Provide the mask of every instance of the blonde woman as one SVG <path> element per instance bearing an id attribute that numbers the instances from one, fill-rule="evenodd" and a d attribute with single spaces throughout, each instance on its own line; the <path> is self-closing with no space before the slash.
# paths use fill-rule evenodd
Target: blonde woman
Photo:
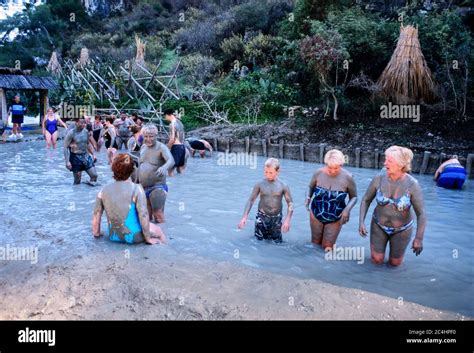
<path id="1" fill-rule="evenodd" d="M 53 108 L 48 108 L 47 113 L 42 122 L 42 132 L 45 138 L 46 142 L 46 149 L 51 147 L 55 149 L 57 144 L 58 130 L 58 124 L 62 125 L 63 127 L 67 129 L 67 125 L 62 121 L 58 114 L 56 114 Z"/>
<path id="2" fill-rule="evenodd" d="M 332 249 L 340 232 L 342 225 L 349 221 L 350 213 L 357 201 L 357 192 L 355 183 L 351 174 L 342 168 L 345 161 L 343 153 L 338 150 L 334 149 L 327 152 L 324 158 L 325 166 L 317 170 L 314 174 L 310 182 L 305 203 L 307 210 L 310 211 L 310 224 L 313 243 L 320 245 L 325 249 Z M 346 198 L 349 197 L 349 201 L 346 206 Z"/>
<path id="3" fill-rule="evenodd" d="M 373 199 L 376 199 L 377 204 L 372 217 L 370 231 L 371 257 L 374 264 L 383 264 L 387 243 L 390 243 L 389 262 L 392 266 L 398 266 L 402 263 L 406 249 L 410 241 L 414 222 L 411 210 L 412 205 L 417 218 L 416 236 L 412 244 L 413 251 L 417 256 L 422 252 L 423 246 L 422 242 L 426 225 L 426 218 L 421 188 L 416 179 L 409 174 L 413 157 L 412 151 L 407 148 L 396 146 L 391 146 L 385 152 L 384 168 L 381 173 L 374 177 L 363 198 L 360 207 L 359 232 L 362 237 L 366 237 L 368 233 L 365 227 L 364 222 L 368 209 Z"/>

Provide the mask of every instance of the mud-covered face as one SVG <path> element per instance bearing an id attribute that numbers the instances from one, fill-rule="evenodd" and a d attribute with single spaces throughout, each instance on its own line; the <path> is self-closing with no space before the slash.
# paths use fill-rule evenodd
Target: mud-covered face
<path id="1" fill-rule="evenodd" d="M 146 131 L 148 132 L 145 132 L 143 136 L 144 136 L 144 144 L 149 147 L 151 147 L 155 145 L 156 143 L 156 136 L 158 136 L 154 133 L 150 132 Z"/>
<path id="2" fill-rule="evenodd" d="M 86 124 L 85 119 L 80 119 L 76 121 L 76 128 L 80 131 L 85 128 Z"/>
<path id="3" fill-rule="evenodd" d="M 387 155 L 385 158 L 384 165 L 387 171 L 387 174 L 392 174 L 397 173 L 402 171 L 402 166 L 400 166 L 395 158 L 391 155 Z"/>
<path id="4" fill-rule="evenodd" d="M 337 176 L 340 172 L 342 168 L 342 166 L 338 164 L 328 164 L 327 167 L 328 175 L 332 177 L 333 177 Z"/>
<path id="5" fill-rule="evenodd" d="M 265 178 L 269 181 L 274 181 L 278 177 L 279 173 L 275 168 L 271 167 L 265 167 L 264 170 L 264 174 Z"/>

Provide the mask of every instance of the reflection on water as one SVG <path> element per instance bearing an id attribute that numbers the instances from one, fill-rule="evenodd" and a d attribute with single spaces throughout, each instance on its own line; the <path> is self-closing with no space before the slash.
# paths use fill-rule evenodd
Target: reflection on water
<path id="1" fill-rule="evenodd" d="M 427 210 L 428 220 L 422 256 L 417 257 L 408 250 L 402 267 L 375 266 L 370 263 L 369 240 L 358 236 L 358 203 L 353 210 L 349 223 L 343 227 L 337 245 L 345 247 L 365 247 L 363 265 L 353 261 L 326 261 L 324 252 L 310 243 L 309 216 L 303 205 L 307 185 L 318 164 L 282 160 L 281 179 L 289 184 L 295 203 L 295 210 L 290 232 L 284 235 L 284 243 L 278 245 L 256 241 L 253 236 L 255 204 L 246 228 L 241 231 L 236 228 L 254 183 L 263 177 L 263 157 L 257 157 L 257 170 L 246 166 L 220 166 L 216 159 L 192 159 L 185 175 L 179 175 L 169 180 L 170 191 L 165 212 L 167 220 L 164 230 L 171 239 L 168 246 L 177 251 L 297 277 L 317 279 L 341 286 L 356 288 L 437 308 L 474 316 L 472 300 L 474 296 L 473 282 L 474 248 L 472 237 L 474 200 L 474 189 L 471 182 L 467 182 L 463 191 L 454 191 L 437 188 L 429 176 L 415 175 L 423 189 Z M 55 151 L 45 151 L 43 142 L 0 145 L 0 212 L 21 216 L 26 228 L 38 229 L 44 236 L 68 240 L 72 253 L 93 246 L 90 224 L 95 197 L 100 188 L 93 188 L 86 185 L 72 186 L 72 173 L 65 169 L 61 146 Z M 360 200 L 376 170 L 348 168 L 355 176 Z M 98 170 L 100 183 L 105 184 L 111 181 L 111 173 L 103 151 L 99 156 Z M 2 241 L 14 241 L 11 229 L 7 232 L 8 224 L 0 224 L 0 232 L 4 235 Z M 118 245 L 103 242 L 102 247 Z M 82 180 L 89 180 L 85 172 Z M 73 254 L 60 254 L 66 258 Z M 367 227 L 372 207 L 366 221 Z"/>

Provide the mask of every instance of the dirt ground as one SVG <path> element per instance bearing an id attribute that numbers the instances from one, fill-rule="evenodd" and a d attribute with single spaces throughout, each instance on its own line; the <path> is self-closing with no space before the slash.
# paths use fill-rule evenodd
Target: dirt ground
<path id="1" fill-rule="evenodd" d="M 232 320 L 236 319 L 257 320 L 459 320 L 470 319 L 460 314 L 442 311 L 360 290 L 336 286 L 316 280 L 299 279 L 241 266 L 178 253 L 168 245 L 139 245 L 129 246 L 110 242 L 105 239 L 66 239 L 57 237 L 41 228 L 26 224 L 16 215 L 11 215 L 4 208 L 0 212 L 0 222 L 6 222 L 11 230 L 6 239 L 14 237 L 14 244 L 26 246 L 33 241 L 39 248 L 37 264 L 26 261 L 0 261 L 0 320 L 90 320 Z"/>

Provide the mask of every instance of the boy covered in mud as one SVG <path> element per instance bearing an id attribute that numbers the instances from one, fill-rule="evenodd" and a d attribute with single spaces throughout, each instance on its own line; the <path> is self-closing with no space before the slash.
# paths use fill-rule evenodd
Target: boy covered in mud
<path id="1" fill-rule="evenodd" d="M 260 197 L 255 225 L 255 237 L 259 240 L 267 239 L 272 240 L 276 243 L 282 243 L 282 232 L 288 232 L 290 227 L 290 223 L 293 212 L 293 203 L 289 187 L 278 179 L 280 168 L 280 164 L 278 160 L 274 158 L 270 158 L 265 161 L 264 171 L 265 179 L 259 182 L 255 185 L 245 208 L 243 216 L 237 227 L 241 229 L 246 225 L 247 219 L 253 204 L 260 194 Z M 284 196 L 288 206 L 288 213 L 282 225 L 282 199 Z"/>

